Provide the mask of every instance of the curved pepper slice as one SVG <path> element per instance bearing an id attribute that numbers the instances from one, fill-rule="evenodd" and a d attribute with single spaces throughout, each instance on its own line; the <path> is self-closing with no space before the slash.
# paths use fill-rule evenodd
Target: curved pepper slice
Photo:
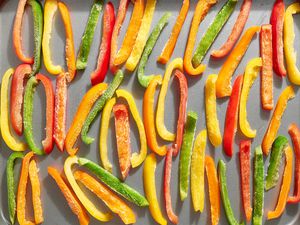
<path id="1" fill-rule="evenodd" d="M 227 0 L 227 1 L 223 6 L 214 19 L 214 20 L 208 28 L 197 47 L 193 57 L 192 59 L 192 63 L 194 67 L 198 67 L 201 63 L 207 52 L 217 37 L 223 27 L 230 17 L 234 10 L 238 0 Z"/>
<path id="2" fill-rule="evenodd" d="M 254 82 L 257 77 L 260 70 L 261 70 L 262 64 L 262 59 L 260 58 L 255 58 L 251 60 L 250 60 L 247 65 L 245 71 L 245 73 L 243 77 L 243 86 L 241 92 L 240 102 L 239 109 L 239 123 L 241 132 L 247 137 L 250 138 L 254 138 L 256 135 L 256 131 L 251 128 L 247 118 L 247 103 L 250 90 Z"/>
<path id="3" fill-rule="evenodd" d="M 172 30 L 172 31 L 167 42 L 164 47 L 160 55 L 157 60 L 157 62 L 159 62 L 163 64 L 166 64 L 169 60 L 172 55 L 177 42 L 177 40 L 181 31 L 182 27 L 184 23 L 189 9 L 190 1 L 188 0 L 183 0 L 182 6 Z"/>
<path id="4" fill-rule="evenodd" d="M 218 98 L 222 97 L 226 97 L 231 95 L 232 89 L 231 84 L 231 80 L 232 76 L 247 50 L 250 44 L 253 37 L 256 33 L 260 31 L 260 26 L 254 26 L 247 29 L 242 37 L 226 60 L 221 69 L 218 75 L 218 78 L 216 84 L 216 94 Z"/>
<path id="5" fill-rule="evenodd" d="M 144 73 L 146 64 L 151 53 L 163 29 L 166 26 L 171 15 L 170 13 L 165 13 L 161 18 L 152 31 L 148 39 L 142 55 L 140 61 L 139 66 L 137 72 L 138 80 L 141 86 L 147 88 L 150 82 L 155 76 L 154 74 L 146 76 Z"/>
<path id="6" fill-rule="evenodd" d="M 202 21 L 206 16 L 212 6 L 214 6 L 217 2 L 217 0 L 199 0 L 196 6 L 190 29 L 188 38 L 184 55 L 184 70 L 190 75 L 199 75 L 203 73 L 206 67 L 206 66 L 202 64 L 197 67 L 198 68 L 194 68 L 191 61 L 192 59 L 193 51 L 197 36 L 199 26 Z"/>
<path id="7" fill-rule="evenodd" d="M 194 209 L 195 212 L 198 211 L 202 212 L 204 208 L 205 191 L 204 189 L 205 157 L 205 150 L 206 146 L 207 132 L 206 130 L 202 130 L 197 136 L 195 140 L 192 156 L 191 161 L 191 192 Z"/>
<path id="8" fill-rule="evenodd" d="M 79 221 L 80 225 L 88 225 L 90 220 L 88 215 L 85 209 L 80 202 L 75 194 L 60 174 L 57 169 L 56 169 L 52 167 L 48 167 L 48 173 L 55 181 L 57 185 L 60 189 L 73 213 L 77 216 Z"/>
<path id="9" fill-rule="evenodd" d="M 284 112 L 287 106 L 288 101 L 296 96 L 294 90 L 292 86 L 289 86 L 284 89 L 280 95 L 274 111 L 263 139 L 262 144 L 262 149 L 265 155 L 268 155 L 269 151 L 271 148 L 272 144 L 275 139 L 278 130 L 281 124 L 281 119 Z"/>
<path id="10" fill-rule="evenodd" d="M 11 132 L 9 120 L 9 84 L 10 78 L 13 74 L 15 70 L 11 68 L 6 71 L 2 78 L 1 87 L 1 107 L 0 105 L 1 111 L 0 124 L 2 137 L 4 141 L 9 148 L 14 151 L 23 151 L 27 148 L 26 143 L 21 142 L 23 141 L 18 140 L 16 136 Z"/>
<path id="11" fill-rule="evenodd" d="M 158 202 L 156 190 L 155 174 L 156 166 L 156 158 L 154 153 L 150 153 L 146 158 L 143 173 L 144 189 L 146 197 L 149 202 L 149 209 L 151 214 L 153 218 L 157 223 L 162 225 L 166 225 L 167 223 L 166 219 L 163 216 Z"/>
<path id="12" fill-rule="evenodd" d="M 74 145 L 80 133 L 86 119 L 91 109 L 96 101 L 106 90 L 108 85 L 105 83 L 101 83 L 95 86 L 94 86 L 85 94 L 78 107 L 76 113 L 74 117 L 71 125 L 67 133 L 65 140 L 65 147 L 69 155 L 74 155 L 78 152 L 78 148 L 74 148 Z"/>
<path id="13" fill-rule="evenodd" d="M 288 197 L 292 179 L 293 167 L 293 152 L 290 146 L 288 146 L 285 150 L 286 163 L 283 176 L 282 183 L 276 207 L 273 211 L 269 211 L 267 217 L 268 220 L 275 219 L 281 216 L 283 212 L 284 212 Z"/>
<path id="14" fill-rule="evenodd" d="M 227 40 L 222 46 L 220 49 L 212 51 L 211 55 L 215 58 L 219 59 L 224 57 L 229 54 L 229 53 L 233 48 L 236 43 L 240 37 L 242 33 L 249 16 L 252 4 L 252 0 L 244 0 L 242 5 L 240 9 L 240 12 L 237 18 L 230 35 L 229 36 Z"/>

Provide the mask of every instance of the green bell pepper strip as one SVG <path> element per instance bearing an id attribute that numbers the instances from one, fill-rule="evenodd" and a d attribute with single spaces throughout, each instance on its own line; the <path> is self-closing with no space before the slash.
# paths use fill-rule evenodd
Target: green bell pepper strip
<path id="1" fill-rule="evenodd" d="M 272 148 L 270 159 L 270 161 L 267 172 L 265 187 L 266 190 L 268 190 L 276 186 L 277 183 L 279 179 L 279 170 L 282 159 L 283 154 L 284 150 L 288 145 L 288 139 L 284 136 L 278 136 L 273 143 Z"/>
<path id="2" fill-rule="evenodd" d="M 254 186 L 253 203 L 253 207 L 252 224 L 255 225 L 262 225 L 263 214 L 264 200 L 264 166 L 263 155 L 261 147 L 260 146 L 255 149 L 254 164 Z"/>
<path id="3" fill-rule="evenodd" d="M 97 176 L 101 181 L 102 182 L 109 187 L 114 191 L 129 201 L 141 207 L 148 206 L 149 204 L 146 198 L 139 193 L 135 190 L 126 184 L 122 182 L 116 177 L 97 164 L 88 159 L 84 158 L 80 158 L 79 157 L 78 162 L 80 165 L 85 167 Z"/>
<path id="4" fill-rule="evenodd" d="M 137 72 L 138 80 L 141 86 L 145 88 L 147 88 L 150 82 L 154 77 L 155 75 L 146 76 L 144 73 L 147 62 L 149 57 L 164 27 L 166 26 L 171 15 L 171 13 L 165 13 L 161 18 L 154 28 L 149 37 L 146 43 L 146 45 L 140 60 L 139 66 Z"/>
<path id="5" fill-rule="evenodd" d="M 79 51 L 76 62 L 76 67 L 78 70 L 82 70 L 86 68 L 89 54 L 92 43 L 94 36 L 95 31 L 99 18 L 101 12 L 103 8 L 103 0 L 95 0 L 90 12 L 90 13 L 84 33 L 82 37 L 80 46 Z"/>
<path id="6" fill-rule="evenodd" d="M 181 151 L 180 155 L 179 168 L 179 177 L 180 193 L 181 201 L 182 201 L 187 197 L 189 184 L 190 170 L 192 152 L 192 148 L 194 140 L 195 133 L 198 116 L 196 112 L 191 111 L 187 113 L 187 118 L 184 133 Z"/>
<path id="7" fill-rule="evenodd" d="M 230 16 L 233 12 L 238 0 L 228 0 L 219 12 L 212 23 L 207 30 L 201 40 L 198 46 L 192 59 L 193 66 L 196 68 L 200 65 L 207 52 L 217 37 L 225 23 L 226 23 Z"/>
<path id="8" fill-rule="evenodd" d="M 95 139 L 88 136 L 87 136 L 90 126 L 96 117 L 103 108 L 108 100 L 111 99 L 115 92 L 122 82 L 124 77 L 122 70 L 118 70 L 118 71 L 115 75 L 113 80 L 105 92 L 95 104 L 94 108 L 92 109 L 84 123 L 81 133 L 81 138 L 84 143 L 88 145 L 92 143 Z"/>
<path id="9" fill-rule="evenodd" d="M 224 161 L 222 160 L 220 160 L 218 164 L 218 171 L 220 187 L 222 202 L 223 200 L 223 204 L 225 211 L 226 216 L 229 224 L 232 225 L 244 224 L 244 222 L 239 223 L 234 216 L 234 213 L 232 209 L 228 193 L 227 185 L 226 172 L 226 165 Z"/>
<path id="10" fill-rule="evenodd" d="M 15 222 L 16 208 L 16 199 L 15 190 L 16 192 L 15 181 L 14 172 L 15 160 L 19 158 L 20 159 L 24 158 L 24 154 L 20 152 L 13 152 L 9 157 L 7 161 L 6 169 L 7 183 L 8 204 L 8 208 L 9 216 L 11 224 L 14 224 Z"/>

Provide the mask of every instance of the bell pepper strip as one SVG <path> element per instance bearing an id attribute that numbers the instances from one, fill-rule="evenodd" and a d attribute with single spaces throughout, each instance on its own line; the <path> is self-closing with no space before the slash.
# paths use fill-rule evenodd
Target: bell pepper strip
<path id="1" fill-rule="evenodd" d="M 143 177 L 144 189 L 146 197 L 149 203 L 149 209 L 151 214 L 153 218 L 158 224 L 165 225 L 168 223 L 162 214 L 157 197 L 156 188 L 156 181 L 155 177 L 156 163 L 157 165 L 155 154 L 151 152 L 146 158 L 143 173 Z"/>
<path id="2" fill-rule="evenodd" d="M 172 146 L 173 150 L 173 156 L 177 156 L 178 153 L 181 148 L 182 142 L 183 137 L 184 125 L 186 121 L 186 113 L 188 94 L 188 87 L 187 80 L 184 74 L 179 70 L 175 70 L 175 76 L 177 79 L 179 83 L 180 95 L 179 112 L 177 124 L 177 129 L 175 141 Z"/>
<path id="3" fill-rule="evenodd" d="M 129 173 L 129 172 L 131 165 L 130 160 L 131 150 L 130 131 L 129 118 L 129 114 L 127 106 L 123 104 L 116 104 L 113 108 L 114 115 L 115 121 L 115 128 L 117 145 L 119 164 L 121 172 L 122 178 L 124 180 L 125 180 Z"/>
<path id="4" fill-rule="evenodd" d="M 250 183 L 251 167 L 250 162 L 251 164 L 251 141 L 249 140 L 242 140 L 240 143 L 239 147 L 240 149 L 239 153 L 240 173 L 240 177 L 242 197 L 244 211 L 246 218 L 246 219 L 249 223 L 251 220 L 252 212 L 250 188 Z"/>
<path id="5" fill-rule="evenodd" d="M 289 100 L 294 98 L 295 94 L 294 90 L 292 86 L 289 86 L 284 89 L 280 95 L 274 111 L 263 139 L 262 142 L 262 149 L 265 155 L 268 155 L 269 151 L 271 148 L 272 144 L 276 137 L 279 128 L 281 124 L 281 119 L 287 106 L 287 104 Z"/>
<path id="6" fill-rule="evenodd" d="M 52 167 L 48 167 L 48 173 L 55 181 L 65 198 L 70 208 L 74 214 L 78 217 L 79 223 L 81 225 L 88 225 L 90 220 L 90 219 L 86 211 L 75 194 L 61 175 L 56 168 Z"/>
<path id="7" fill-rule="evenodd" d="M 157 143 L 155 126 L 154 115 L 154 100 L 155 92 L 157 85 L 161 85 L 162 79 L 160 75 L 158 75 L 151 80 L 150 83 L 145 92 L 143 100 L 143 119 L 145 128 L 146 136 L 147 143 L 150 149 L 155 153 L 161 156 L 163 156 L 167 153 L 167 149 L 166 145 L 161 146 Z"/>
<path id="8" fill-rule="evenodd" d="M 240 75 L 235 79 L 232 91 L 227 108 L 225 120 L 224 132 L 223 141 L 223 147 L 224 151 L 227 156 L 232 157 L 234 150 L 234 139 L 236 134 L 237 128 L 238 118 L 240 99 L 243 82 L 243 75 Z"/>
<path id="9" fill-rule="evenodd" d="M 223 65 L 218 75 L 218 78 L 216 84 L 216 94 L 218 98 L 230 96 L 232 91 L 231 82 L 231 81 L 233 74 L 241 61 L 249 46 L 253 37 L 256 33 L 260 31 L 260 26 L 253 26 L 247 29 L 244 34 L 240 40 L 230 54 Z"/>
<path id="10" fill-rule="evenodd" d="M 167 129 L 164 122 L 164 116 L 165 100 L 167 93 L 169 81 L 172 74 L 173 70 L 178 69 L 182 71 L 183 69 L 183 61 L 181 58 L 177 58 L 170 62 L 167 67 L 164 75 L 161 89 L 159 94 L 158 101 L 156 116 L 156 125 L 157 131 L 160 137 L 165 140 L 168 141 L 174 141 L 176 136 L 175 135 L 175 134 L 167 130 Z"/>
<path id="11" fill-rule="evenodd" d="M 95 85 L 99 83 L 103 82 L 107 73 L 109 65 L 111 46 L 111 40 L 115 22 L 115 12 L 113 4 L 110 2 L 108 2 L 105 7 L 103 17 L 102 38 L 100 46 L 96 69 L 91 73 L 91 81 L 92 85 Z"/>
<path id="12" fill-rule="evenodd" d="M 68 71 L 66 74 L 67 81 L 70 82 L 73 80 L 76 74 L 75 54 L 75 50 L 74 43 L 72 27 L 70 15 L 68 7 L 62 2 L 58 2 L 58 6 L 60 13 L 61 14 L 65 29 L 66 37 L 65 51 L 67 67 Z"/>
<path id="13" fill-rule="evenodd" d="M 35 225 L 35 223 L 26 219 L 26 198 L 27 186 L 29 170 L 29 165 L 30 161 L 34 155 L 34 153 L 32 152 L 28 152 L 24 157 L 22 163 L 21 172 L 18 186 L 17 197 L 17 219 L 19 224 L 34 225 Z"/>
<path id="14" fill-rule="evenodd" d="M 113 63 L 116 66 L 123 64 L 129 57 L 131 53 L 140 29 L 142 22 L 142 17 L 143 19 L 145 5 L 144 0 L 138 0 L 134 1 L 134 6 L 130 21 L 121 47 L 117 53 L 115 59 Z"/>
<path id="15" fill-rule="evenodd" d="M 166 210 L 168 218 L 173 224 L 178 224 L 179 220 L 177 215 L 174 212 L 172 208 L 172 202 L 170 186 L 171 177 L 172 165 L 172 161 L 173 149 L 169 147 L 166 154 L 164 170 L 164 197 Z"/>
<path id="16" fill-rule="evenodd" d="M 13 152 L 8 158 L 6 165 L 6 169 L 7 189 L 7 193 L 8 199 L 7 197 L 8 203 L 8 211 L 9 215 L 10 223 L 13 224 L 15 223 L 16 207 L 15 181 L 14 171 L 15 161 L 18 159 L 22 159 L 24 156 L 24 154 L 20 152 Z"/>
<path id="17" fill-rule="evenodd" d="M 47 0 L 45 1 L 44 10 L 44 26 L 42 44 L 43 58 L 44 64 L 48 72 L 54 75 L 63 73 L 63 68 L 59 65 L 54 65 L 51 59 L 51 56 L 50 43 L 54 19 L 54 17 L 58 9 L 58 4 L 57 0 Z"/>
<path id="18" fill-rule="evenodd" d="M 255 149 L 254 163 L 254 167 L 253 194 L 253 209 L 252 224 L 255 225 L 262 225 L 262 222 L 264 210 L 263 211 L 264 203 L 264 166 L 263 155 L 261 147 L 260 146 Z"/>
<path id="19" fill-rule="evenodd" d="M 260 33 L 260 54 L 262 59 L 261 80 L 261 100 L 262 108 L 266 110 L 272 110 L 273 108 L 273 60 L 272 56 L 273 52 L 272 41 L 272 25 L 268 24 L 264 24 L 266 25 L 262 25 Z"/>
<path id="20" fill-rule="evenodd" d="M 192 111 L 189 111 L 187 115 L 187 119 L 186 121 L 183 139 L 183 142 L 180 156 L 179 167 L 179 182 L 180 196 L 182 202 L 187 197 L 189 184 L 191 162 L 192 150 L 194 139 L 196 127 L 196 125 L 198 117 L 197 113 Z"/>
<path id="21" fill-rule="evenodd" d="M 284 136 L 278 136 L 273 143 L 272 148 L 269 166 L 267 171 L 265 188 L 266 190 L 270 190 L 271 188 L 275 187 L 279 179 L 279 170 L 283 154 L 284 150 L 286 149 L 288 145 L 288 141 L 286 137 Z"/>
<path id="22" fill-rule="evenodd" d="M 276 207 L 275 207 L 274 211 L 269 211 L 267 215 L 267 219 L 269 220 L 279 218 L 282 214 L 284 212 L 288 197 L 291 184 L 292 180 L 293 168 L 293 151 L 289 145 L 285 150 L 286 163 L 283 175 L 283 178 L 281 187 Z"/>
<path id="23" fill-rule="evenodd" d="M 255 58 L 251 60 L 250 60 L 247 65 L 245 71 L 245 73 L 243 77 L 243 84 L 241 92 L 239 110 L 239 124 L 241 132 L 247 137 L 250 138 L 254 138 L 256 135 L 256 130 L 251 128 L 251 127 L 247 118 L 247 106 L 248 98 L 250 90 L 262 67 L 262 59 L 260 58 Z"/>
<path id="24" fill-rule="evenodd" d="M 70 127 L 67 133 L 65 140 L 65 148 L 67 151 L 69 155 L 74 155 L 78 152 L 78 148 L 74 147 L 75 142 L 76 142 L 79 135 L 84 124 L 84 122 L 97 99 L 106 91 L 108 85 L 105 83 L 101 83 L 99 84 L 94 86 L 85 94 L 78 107 Z"/>
<path id="25" fill-rule="evenodd" d="M 223 6 L 221 10 L 219 11 L 214 20 L 208 28 L 197 47 L 195 51 L 194 55 L 192 59 L 192 63 L 194 67 L 198 67 L 201 63 L 207 52 L 219 34 L 221 30 L 230 17 L 234 10 L 238 0 L 228 0 Z"/>
<path id="26" fill-rule="evenodd" d="M 283 31 L 285 12 L 285 5 L 283 0 L 276 0 L 273 6 L 273 7 L 270 19 L 270 23 L 272 26 L 272 32 L 273 54 L 273 68 L 276 74 L 282 77 L 286 76 L 286 71 L 284 63 L 284 59 L 283 40 Z"/>
<path id="27" fill-rule="evenodd" d="M 126 62 L 125 66 L 128 71 L 134 71 L 140 59 L 147 40 L 151 25 L 156 5 L 156 0 L 147 0 L 146 6 L 145 7 L 144 14 L 142 20 L 136 39 L 132 50 Z"/>
<path id="28" fill-rule="evenodd" d="M 296 203 L 300 202 L 300 131 L 296 124 L 292 123 L 289 127 L 288 131 L 291 137 L 293 143 L 294 149 L 295 158 L 294 181 L 294 191 L 292 196 L 289 196 L 287 202 L 290 203 Z"/>
<path id="29" fill-rule="evenodd" d="M 12 127 L 16 133 L 17 135 L 21 136 L 23 132 L 23 117 L 22 113 L 23 105 L 23 97 L 25 86 L 25 80 L 31 73 L 31 66 L 27 64 L 20 64 L 16 69 L 12 77 L 11 87 L 10 92 L 10 115 Z"/>
<path id="30" fill-rule="evenodd" d="M 83 166 L 96 175 L 101 181 L 115 192 L 126 199 L 130 202 L 131 202 L 138 206 L 143 207 L 148 206 L 149 204 L 145 197 L 143 196 L 135 190 L 126 184 L 122 182 L 116 177 L 97 164 L 88 159 L 84 158 L 79 158 L 78 161 L 81 166 Z"/>
<path id="31" fill-rule="evenodd" d="M 139 134 L 140 148 L 139 153 L 134 152 L 131 156 L 131 164 L 132 168 L 135 168 L 141 165 L 145 159 L 147 155 L 147 143 L 145 130 L 143 122 L 141 118 L 133 96 L 127 91 L 123 89 L 118 89 L 120 90 L 116 90 L 116 96 L 119 98 L 123 98 L 127 103 L 129 107 L 132 116 L 135 122 L 138 129 Z"/>
<path id="32" fill-rule="evenodd" d="M 15 16 L 13 28 L 13 46 L 16 54 L 19 59 L 24 63 L 32 64 L 34 63 L 34 59 L 33 57 L 29 57 L 24 54 L 22 47 L 22 33 L 21 35 L 22 27 L 22 21 L 24 13 L 27 0 L 19 0 L 18 6 L 17 9 Z"/>
<path id="33" fill-rule="evenodd" d="M 213 146 L 217 147 L 218 146 L 222 143 L 222 138 L 220 130 L 218 116 L 217 117 L 217 112 L 216 91 L 216 85 L 217 75 L 213 74 L 209 75 L 206 81 L 205 88 L 205 108 L 206 122 L 208 134 L 209 139 Z"/>
<path id="34" fill-rule="evenodd" d="M 192 156 L 191 161 L 191 192 L 194 210 L 196 212 L 198 211 L 203 212 L 204 206 L 205 195 L 204 184 L 205 162 L 205 150 L 206 146 L 207 132 L 206 130 L 202 130 L 197 136 L 195 140 Z"/>
<path id="35" fill-rule="evenodd" d="M 244 28 L 249 16 L 252 4 L 252 0 L 244 0 L 242 5 L 240 9 L 240 12 L 237 18 L 230 35 L 229 36 L 227 40 L 222 46 L 221 48 L 217 50 L 213 50 L 211 54 L 214 58 L 219 59 L 224 57 L 229 54 L 230 50 L 231 51 L 243 32 Z"/>
<path id="36" fill-rule="evenodd" d="M 25 143 L 21 141 L 11 132 L 9 118 L 9 89 L 10 79 L 14 72 L 14 68 L 11 68 L 6 71 L 2 78 L 1 87 L 1 98 L 0 107 L 1 111 L 0 124 L 2 137 L 4 141 L 9 148 L 10 149 L 14 151 L 23 151 L 27 148 L 26 143 Z"/>
<path id="37" fill-rule="evenodd" d="M 198 30 L 198 28 L 200 24 L 206 16 L 213 5 L 214 6 L 217 2 L 217 0 L 199 0 L 196 6 L 191 24 L 188 38 L 184 55 L 184 70 L 190 75 L 194 76 L 202 74 L 206 68 L 206 66 L 202 64 L 200 65 L 196 68 L 193 67 L 192 63 L 192 59 L 193 51 L 197 36 Z"/>
<path id="38" fill-rule="evenodd" d="M 144 73 L 145 73 L 145 67 L 147 63 L 149 57 L 161 33 L 164 27 L 166 26 L 171 15 L 170 13 L 165 13 L 161 18 L 152 31 L 147 41 L 142 55 L 140 61 L 137 72 L 138 79 L 139 83 L 142 87 L 147 88 L 150 82 L 155 76 L 154 74 L 146 76 Z"/>
<path id="39" fill-rule="evenodd" d="M 113 81 L 110 84 L 107 88 L 107 89 L 104 93 L 95 104 L 94 106 L 88 115 L 85 121 L 81 131 L 81 137 L 82 141 L 86 144 L 91 144 L 94 140 L 94 138 L 87 136 L 90 126 L 93 122 L 96 117 L 100 112 L 103 108 L 105 104 L 114 94 L 122 82 L 124 78 L 124 74 L 123 74 L 122 70 L 119 70 L 114 77 Z"/>
<path id="40" fill-rule="evenodd" d="M 171 33 L 168 40 L 163 49 L 159 57 L 158 56 L 157 62 L 164 64 L 165 64 L 168 62 L 172 55 L 174 50 L 180 33 L 183 25 L 185 21 L 189 8 L 190 2 L 189 0 L 183 0 L 181 9 L 177 17 L 176 21 L 174 25 Z"/>
<path id="41" fill-rule="evenodd" d="M 245 223 L 243 222 L 238 222 L 234 215 L 233 209 L 232 209 L 228 193 L 227 183 L 226 172 L 226 165 L 224 161 L 223 160 L 219 160 L 218 167 L 218 171 L 220 187 L 221 195 L 222 200 L 226 216 L 227 220 L 230 225 L 232 225 L 237 224 L 235 225 L 241 224 L 241 225 Z"/>
<path id="42" fill-rule="evenodd" d="M 41 197 L 40 199 L 41 192 L 40 187 L 40 183 L 38 175 L 38 168 L 37 168 L 35 160 L 34 159 L 30 161 L 29 166 L 29 175 L 32 191 L 32 198 L 34 213 L 35 223 L 38 224 L 42 223 L 44 221 L 42 204 L 41 203 Z"/>
<path id="43" fill-rule="evenodd" d="M 205 156 L 205 166 L 206 174 L 208 182 L 209 197 L 211 214 L 211 223 L 212 225 L 216 225 L 219 223 L 220 215 L 220 194 L 219 183 L 216 169 L 215 167 L 213 158 L 209 156 Z"/>

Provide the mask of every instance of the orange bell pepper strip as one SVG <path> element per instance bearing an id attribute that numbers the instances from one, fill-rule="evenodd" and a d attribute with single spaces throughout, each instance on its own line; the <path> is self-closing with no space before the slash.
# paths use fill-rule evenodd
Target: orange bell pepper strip
<path id="1" fill-rule="evenodd" d="M 294 98 L 295 94 L 294 90 L 292 86 L 289 86 L 284 89 L 279 97 L 279 98 L 272 116 L 262 142 L 262 148 L 264 155 L 268 155 L 271 148 L 274 140 L 275 140 L 278 130 L 281 124 L 281 119 L 284 112 L 287 106 L 287 104 L 289 100 Z"/>
<path id="2" fill-rule="evenodd" d="M 172 55 L 177 42 L 177 40 L 181 31 L 182 27 L 184 23 L 189 9 L 190 1 L 188 0 L 183 0 L 182 6 L 178 16 L 174 25 L 170 36 L 162 51 L 160 56 L 158 57 L 157 62 L 162 63 L 160 64 L 165 64 L 168 62 Z"/>
<path id="3" fill-rule="evenodd" d="M 141 25 L 144 12 L 144 0 L 135 0 L 134 3 L 134 7 L 130 21 L 121 47 L 117 54 L 115 59 L 113 63 L 116 66 L 123 64 L 128 58 L 130 55 L 132 51 L 135 42 Z"/>
<path id="4" fill-rule="evenodd" d="M 63 178 L 58 171 L 58 170 L 53 167 L 48 167 L 48 174 L 53 178 L 60 189 L 73 213 L 78 217 L 79 223 L 81 225 L 88 225 L 90 220 L 90 219 L 86 211 L 80 202 L 75 194 L 64 179 Z"/>
<path id="5" fill-rule="evenodd" d="M 253 37 L 256 33 L 260 31 L 260 26 L 252 26 L 246 31 L 240 40 L 226 60 L 221 69 L 219 73 L 218 78 L 216 84 L 216 93 L 218 98 L 230 96 L 231 94 L 232 89 L 231 84 L 231 79 L 236 69 L 243 57 L 248 48 Z"/>
<path id="6" fill-rule="evenodd" d="M 184 56 L 184 68 L 186 72 L 190 75 L 199 75 L 203 73 L 205 69 L 205 65 L 201 64 L 196 68 L 194 68 L 191 61 L 192 59 L 194 46 L 195 44 L 199 26 L 202 21 L 206 16 L 211 7 L 217 3 L 217 0 L 199 0 L 196 7 L 191 26 L 185 51 Z"/>
<path id="7" fill-rule="evenodd" d="M 267 220 L 275 219 L 281 216 L 285 209 L 291 184 L 293 171 L 293 152 L 290 146 L 288 146 L 285 150 L 286 163 L 283 175 L 282 183 L 276 207 L 274 211 L 269 211 L 267 215 Z"/>

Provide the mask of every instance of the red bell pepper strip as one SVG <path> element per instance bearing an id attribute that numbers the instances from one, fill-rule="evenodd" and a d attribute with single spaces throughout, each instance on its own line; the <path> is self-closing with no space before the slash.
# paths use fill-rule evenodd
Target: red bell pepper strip
<path id="1" fill-rule="evenodd" d="M 239 105 L 241 92 L 243 81 L 243 75 L 239 75 L 236 79 L 234 83 L 232 91 L 227 108 L 225 122 L 223 141 L 223 149 L 227 156 L 232 157 L 234 149 L 233 142 L 234 144 L 234 138 L 237 130 L 237 126 L 239 110 Z"/>
<path id="2" fill-rule="evenodd" d="M 92 72 L 91 77 L 91 81 L 92 85 L 95 85 L 99 83 L 104 82 L 103 81 L 105 77 L 109 66 L 109 62 L 111 50 L 111 42 L 115 21 L 115 16 L 114 7 L 113 5 L 110 1 L 105 7 L 103 18 L 102 38 L 100 47 L 99 52 L 97 66 L 96 70 Z"/>
<path id="3" fill-rule="evenodd" d="M 277 75 L 282 76 L 280 77 L 286 76 L 286 71 L 284 63 L 283 41 L 283 29 L 284 19 L 285 9 L 285 5 L 283 0 L 276 0 L 273 7 L 270 20 L 270 24 L 272 25 L 272 32 L 273 52 L 273 68 Z"/>

